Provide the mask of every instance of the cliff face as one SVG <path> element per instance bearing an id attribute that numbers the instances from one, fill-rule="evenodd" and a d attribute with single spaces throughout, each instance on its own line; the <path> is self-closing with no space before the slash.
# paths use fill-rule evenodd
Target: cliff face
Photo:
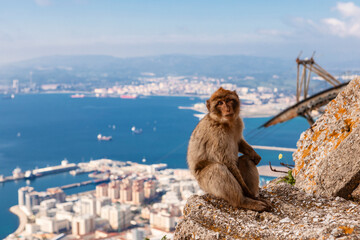
<path id="1" fill-rule="evenodd" d="M 296 186 L 308 193 L 324 196 L 339 196 L 347 198 L 359 199 L 360 165 L 360 77 L 351 81 L 347 87 L 332 101 L 327 105 L 325 113 L 317 120 L 313 126 L 302 134 L 297 144 L 297 150 L 293 155 L 295 166 L 293 173 L 296 180 Z"/>
<path id="2" fill-rule="evenodd" d="M 175 234 L 175 239 L 290 239 L 332 239 L 340 237 L 344 239 L 360 239 L 360 205 L 339 197 L 322 198 L 313 196 L 304 192 L 289 184 L 285 183 L 278 183 L 279 180 L 275 180 L 261 191 L 261 196 L 271 202 L 273 206 L 273 210 L 269 212 L 258 213 L 250 210 L 236 209 L 231 206 L 224 200 L 215 198 L 209 195 L 199 196 L 195 195 L 189 198 L 184 210 L 184 219 L 178 224 Z"/>
<path id="3" fill-rule="evenodd" d="M 304 132 L 297 144 L 298 149 L 293 155 L 295 166 L 293 171 L 296 181 L 295 186 L 285 183 L 279 183 L 279 179 L 274 180 L 260 191 L 260 196 L 271 202 L 273 206 L 272 211 L 260 213 L 249 210 L 232 208 L 225 200 L 215 198 L 211 195 L 193 196 L 189 198 L 184 209 L 184 219 L 178 224 L 175 234 L 175 239 L 336 239 L 360 239 L 360 206 L 358 202 L 360 197 L 360 78 L 352 80 L 346 89 L 338 95 L 336 99 L 329 103 L 325 112 L 310 129 Z"/>

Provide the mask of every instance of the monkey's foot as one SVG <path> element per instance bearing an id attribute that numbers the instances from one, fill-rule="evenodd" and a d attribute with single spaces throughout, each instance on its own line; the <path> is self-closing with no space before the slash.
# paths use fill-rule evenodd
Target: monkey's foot
<path id="1" fill-rule="evenodd" d="M 265 211 L 272 211 L 273 207 L 270 201 L 266 199 L 262 198 L 258 197 L 260 198 L 257 198 L 257 200 L 261 201 L 268 205 L 268 210 Z"/>
<path id="2" fill-rule="evenodd" d="M 271 209 L 271 205 L 264 201 L 251 199 L 250 198 L 246 198 L 240 206 L 241 207 L 252 210 L 260 212 L 266 211 L 270 211 Z"/>

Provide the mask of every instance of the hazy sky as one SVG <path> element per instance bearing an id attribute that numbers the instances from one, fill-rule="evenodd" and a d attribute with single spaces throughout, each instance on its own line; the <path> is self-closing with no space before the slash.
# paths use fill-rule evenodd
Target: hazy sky
<path id="1" fill-rule="evenodd" d="M 142 0 L 0 0 L 0 64 L 41 56 L 60 54 L 100 54 L 124 57 L 166 54 L 197 54 L 201 55 L 240 54 L 289 58 L 294 59 L 302 49 L 307 57 L 315 50 L 318 56 L 335 59 L 359 59 L 360 53 L 360 1 L 347 2 L 328 0 L 279 1 L 275 0 L 254 0 L 250 1 L 230 0 L 176 0 L 154 0 L 150 1 Z"/>

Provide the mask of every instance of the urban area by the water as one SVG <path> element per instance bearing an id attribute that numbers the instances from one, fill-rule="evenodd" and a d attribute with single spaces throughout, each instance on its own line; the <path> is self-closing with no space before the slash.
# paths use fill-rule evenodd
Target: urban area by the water
<path id="1" fill-rule="evenodd" d="M 59 166 L 48 167 L 23 173 L 20 169 L 15 169 L 12 177 L 2 177 L 0 181 L 8 181 L 34 178 L 56 173 L 70 171 L 70 175 L 89 174 L 92 180 L 48 189 L 44 192 L 40 192 L 29 186 L 23 187 L 18 190 L 18 205 L 12 207 L 11 211 L 19 216 L 20 224 L 16 232 L 7 238 L 11 240 L 14 235 L 30 238 L 39 239 L 45 238 L 52 239 L 63 238 L 67 235 L 65 239 L 87 239 L 118 237 L 137 239 L 143 239 L 147 236 L 170 236 L 175 227 L 175 224 L 181 216 L 185 201 L 189 196 L 201 192 L 196 182 L 187 170 L 177 169 L 167 169 L 167 164 L 158 164 L 148 165 L 130 162 L 124 162 L 107 159 L 99 159 L 84 163 L 76 164 L 63 160 Z M 97 189 L 67 196 L 63 190 L 82 186 L 95 183 Z"/>
<path id="2" fill-rule="evenodd" d="M 202 192 L 188 170 L 182 169 L 168 169 L 166 164 L 155 164 L 151 165 L 105 159 L 101 159 L 77 164 L 62 160 L 61 165 L 24 171 L 16 167 L 11 176 L 0 176 L 0 182 L 13 181 L 23 179 L 30 179 L 61 172 L 69 172 L 74 175 L 81 174 L 88 174 L 91 180 L 48 189 L 40 192 L 30 186 L 23 187 L 18 190 L 18 204 L 9 209 L 20 218 L 19 228 L 6 239 L 15 239 L 20 236 L 25 239 L 106 239 L 114 237 L 118 239 L 171 238 L 177 222 L 179 222 L 187 197 Z M 103 88 L 94 88 L 88 91 L 77 91 L 75 87 L 62 84 L 48 84 L 36 85 L 31 82 L 21 83 L 16 79 L 12 81 L 12 86 L 2 86 L 0 90 L 10 99 L 15 98 L 17 94 L 38 93 L 69 93 L 70 98 L 99 97 L 117 97 L 129 99 L 145 96 L 188 96 L 207 97 L 220 86 L 237 91 L 242 101 L 242 115 L 250 117 L 268 116 L 273 115 L 295 102 L 295 96 L 276 88 L 263 87 L 251 88 L 238 86 L 224 79 L 175 76 L 157 78 L 150 73 L 138 79 L 142 83 L 135 85 L 116 85 Z M 96 185 L 95 190 L 70 195 L 64 194 L 65 189 L 81 187 L 87 185 Z M 192 106 L 183 106 L 199 112 L 197 115 L 200 119 L 206 111 L 205 103 L 199 103 Z M 112 136 L 104 136 L 98 135 L 98 141 L 110 141 Z M 354 76 L 338 76 L 344 80 Z M 250 76 L 246 76 L 248 81 L 255 80 Z M 134 134 L 142 130 L 133 128 Z M 275 74 L 272 78 L 279 78 Z"/>

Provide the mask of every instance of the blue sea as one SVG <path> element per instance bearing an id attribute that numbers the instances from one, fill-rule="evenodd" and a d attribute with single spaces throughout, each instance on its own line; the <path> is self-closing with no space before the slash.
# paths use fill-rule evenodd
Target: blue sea
<path id="1" fill-rule="evenodd" d="M 115 160 L 141 162 L 144 157 L 147 164 L 160 163 L 167 163 L 169 168 L 186 168 L 186 150 L 189 137 L 192 131 L 198 122 L 198 118 L 194 117 L 194 111 L 179 109 L 178 106 L 189 106 L 205 100 L 199 98 L 179 97 L 148 97 L 133 99 L 107 98 L 72 98 L 67 94 L 36 94 L 34 95 L 18 95 L 12 100 L 0 99 L 0 175 L 9 176 L 14 168 L 19 167 L 24 171 L 58 164 L 65 158 L 70 162 L 77 163 L 93 159 L 108 158 Z M 87 175 L 71 176 L 68 172 L 39 178 L 29 182 L 24 181 L 8 182 L 0 185 L 0 239 L 5 237 L 17 229 L 18 223 L 17 217 L 9 212 L 10 207 L 17 204 L 17 189 L 26 185 L 31 185 L 37 190 L 41 191 L 47 188 L 87 180 Z M 308 128 L 306 120 L 300 118 L 266 129 L 257 129 L 269 118 L 249 118 L 244 120 L 246 126 L 244 135 L 250 144 L 257 145 L 274 146 L 295 148 L 297 140 L 302 132 Z M 261 165 L 268 165 L 269 160 L 274 165 L 279 165 L 278 153 L 283 153 L 282 163 L 292 163 L 292 153 L 263 150 L 256 150 L 262 157 Z M 112 141 L 106 142 L 99 142 L 96 138 L 98 134 L 114 137 Z M 79 191 L 92 190 L 95 186 L 88 186 L 80 189 L 71 189 L 65 193 L 71 194 Z M 131 130 L 133 126 L 144 131 L 140 134 L 133 134 Z"/>

